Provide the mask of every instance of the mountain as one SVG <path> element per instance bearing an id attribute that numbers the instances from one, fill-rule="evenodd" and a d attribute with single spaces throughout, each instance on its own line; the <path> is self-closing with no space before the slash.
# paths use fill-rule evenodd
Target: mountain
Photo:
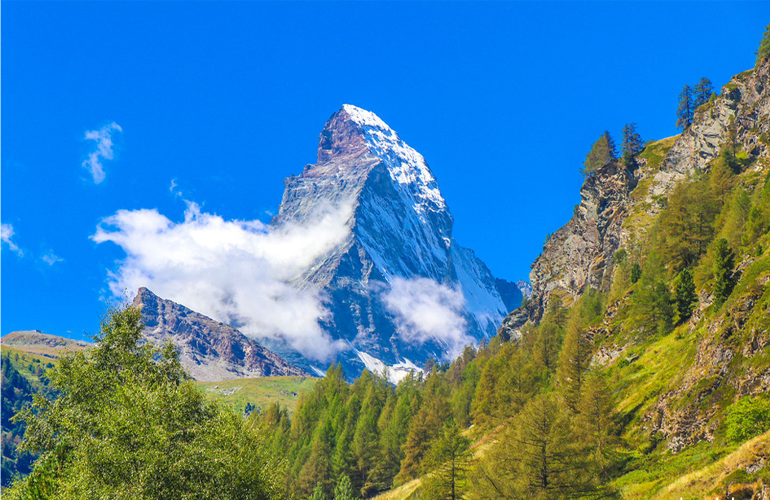
<path id="1" fill-rule="evenodd" d="M 248 338 L 234 328 L 206 317 L 172 301 L 163 299 L 144 287 L 139 289 L 133 302 L 134 306 L 141 308 L 145 324 L 143 335 L 147 340 L 161 347 L 169 339 L 179 351 L 181 363 L 196 380 L 205 382 L 230 380 L 238 378 L 289 375 L 309 376 L 307 372 L 290 364 L 278 355 L 268 350 L 252 339 Z"/>
<path id="2" fill-rule="evenodd" d="M 279 212 L 271 224 L 276 225 L 307 222 L 313 213 L 328 205 L 353 205 L 345 240 L 320 258 L 293 282 L 300 288 L 313 287 L 327 296 L 330 316 L 322 321 L 325 330 L 351 348 L 337 355 L 349 377 L 356 377 L 364 367 L 379 371 L 387 364 L 395 380 L 430 359 L 449 360 L 466 343 L 492 337 L 507 311 L 521 303 L 521 292 L 505 288 L 502 293 L 488 268 L 471 250 L 461 247 L 452 236 L 453 218 L 426 161 L 375 114 L 351 105 L 345 105 L 327 121 L 320 135 L 316 164 L 306 166 L 300 175 L 288 177 Z M 417 308 L 422 302 L 438 316 L 432 325 Z"/>
<path id="3" fill-rule="evenodd" d="M 26 331 L 17 331 L 11 332 L 0 338 L 0 345 L 10 347 L 32 354 L 40 355 L 51 358 L 58 358 L 65 352 L 82 350 L 94 346 L 89 342 L 71 339 L 44 333 L 38 330 L 28 330 Z"/>

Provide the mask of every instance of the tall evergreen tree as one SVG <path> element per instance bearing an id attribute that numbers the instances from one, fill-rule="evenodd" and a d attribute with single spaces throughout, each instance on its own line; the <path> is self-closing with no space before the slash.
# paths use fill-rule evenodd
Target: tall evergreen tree
<path id="1" fill-rule="evenodd" d="M 693 95 L 691 87 L 689 85 L 685 85 L 679 95 L 679 105 L 677 111 L 677 118 L 676 127 L 682 129 L 686 129 L 692 123 L 693 113 Z"/>
<path id="2" fill-rule="evenodd" d="M 724 303 L 731 293 L 735 285 L 734 268 L 734 254 L 725 238 L 721 238 L 715 242 L 714 251 L 714 258 L 713 260 L 715 281 L 714 286 L 714 301 L 718 306 Z"/>
<path id="3" fill-rule="evenodd" d="M 683 321 L 689 318 L 697 301 L 696 289 L 693 277 L 689 270 L 685 268 L 680 273 L 677 280 L 675 291 L 675 302 L 679 320 Z"/>
<path id="4" fill-rule="evenodd" d="M 560 354 L 557 375 L 560 390 L 567 405 L 573 412 L 577 412 L 583 381 L 588 365 L 589 346 L 583 333 L 580 311 L 576 307 L 572 309 L 566 329 L 565 339 Z"/>
<path id="5" fill-rule="evenodd" d="M 466 476 L 469 471 L 473 456 L 470 447 L 470 440 L 460 434 L 459 426 L 451 420 L 444 427 L 442 434 L 432 445 L 427 458 L 427 463 L 431 473 L 425 477 L 423 495 L 427 500 L 455 500 L 462 498 L 466 483 Z"/>
<path id="6" fill-rule="evenodd" d="M 703 77 L 695 86 L 693 90 L 694 95 L 693 98 L 693 111 L 699 107 L 704 104 L 708 103 L 713 92 L 713 86 L 711 81 L 707 78 Z"/>
<path id="7" fill-rule="evenodd" d="M 593 145 L 586 157 L 581 172 L 584 176 L 590 175 L 593 171 L 615 159 L 615 146 L 609 132 L 605 131 Z"/>
<path id="8" fill-rule="evenodd" d="M 343 475 L 339 480 L 335 488 L 334 493 L 334 500 L 358 500 L 359 497 L 354 493 L 351 481 L 347 475 Z"/>
<path id="9" fill-rule="evenodd" d="M 632 166 L 633 160 L 644 148 L 641 136 L 636 130 L 636 123 L 629 123 L 624 126 L 622 133 L 623 137 L 622 145 L 623 157 L 625 162 L 628 167 Z"/>
<path id="10" fill-rule="evenodd" d="M 762 62 L 770 58 L 770 23 L 766 28 L 762 39 L 759 47 L 756 53 L 757 57 L 755 65 L 758 67 Z"/>
<path id="11" fill-rule="evenodd" d="M 630 271 L 630 273 L 631 283 L 634 284 L 638 282 L 642 276 L 642 269 L 638 262 L 634 263 Z"/>

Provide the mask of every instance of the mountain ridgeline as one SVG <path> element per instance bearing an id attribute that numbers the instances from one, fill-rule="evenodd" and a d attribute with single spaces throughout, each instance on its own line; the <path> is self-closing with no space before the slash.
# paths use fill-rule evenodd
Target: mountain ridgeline
<path id="1" fill-rule="evenodd" d="M 345 105 L 329 119 L 320 135 L 316 165 L 307 165 L 301 175 L 288 177 L 279 213 L 271 224 L 303 223 L 316 211 L 328 205 L 353 204 L 345 240 L 319 259 L 295 280 L 296 286 L 320 289 L 329 299 L 330 318 L 323 320 L 324 329 L 334 338 L 344 341 L 351 349 L 340 352 L 337 358 L 348 375 L 357 376 L 365 367 L 376 372 L 388 365 L 396 381 L 410 369 L 423 366 L 428 359 L 447 360 L 468 342 L 492 337 L 506 313 L 521 304 L 522 294 L 516 286 L 494 278 L 488 268 L 469 250 L 458 245 L 452 236 L 453 219 L 435 178 L 423 157 L 403 141 L 393 130 L 374 114 L 351 105 Z M 451 312 L 457 314 L 461 331 L 447 339 L 446 332 L 422 327 L 408 313 L 388 305 L 388 298 L 399 292 L 407 300 L 425 290 L 451 295 L 459 290 L 462 303 L 451 305 Z"/>

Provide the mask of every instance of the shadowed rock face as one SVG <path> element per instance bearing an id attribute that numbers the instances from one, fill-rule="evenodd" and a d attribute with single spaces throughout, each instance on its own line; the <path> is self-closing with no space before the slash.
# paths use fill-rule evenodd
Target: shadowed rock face
<path id="1" fill-rule="evenodd" d="M 195 312 L 183 306 L 159 297 L 144 287 L 138 290 L 133 305 L 141 308 L 145 324 L 143 335 L 149 342 L 159 346 L 170 340 L 179 351 L 181 363 L 197 381 L 222 381 L 245 377 L 254 377 L 288 375 L 309 376 L 307 372 L 290 364 L 278 355 L 266 349 L 254 340 L 246 337 L 236 329 Z"/>
<path id="2" fill-rule="evenodd" d="M 349 234 L 342 243 L 318 260 L 293 281 L 299 288 L 312 287 L 322 291 L 332 315 L 322 325 L 334 338 L 343 340 L 354 349 L 339 354 L 336 360 L 342 362 L 348 377 L 357 377 L 371 356 L 390 366 L 409 361 L 421 367 L 430 358 L 444 358 L 450 346 L 438 338 L 419 343 L 405 341 L 396 319 L 383 302 L 383 295 L 389 291 L 393 280 L 426 278 L 455 289 L 461 288 L 466 303 L 462 314 L 466 321 L 468 337 L 477 340 L 494 335 L 508 309 L 490 271 L 470 250 L 460 247 L 452 238 L 453 220 L 430 169 L 422 156 L 402 141 L 395 132 L 374 114 L 346 104 L 329 119 L 319 137 L 317 164 L 305 166 L 302 174 L 288 178 L 280 209 L 272 224 L 302 223 L 323 205 L 351 204 L 353 215 L 348 222 Z M 506 301 L 517 306 L 522 299 L 517 289 L 518 299 L 507 294 Z"/>

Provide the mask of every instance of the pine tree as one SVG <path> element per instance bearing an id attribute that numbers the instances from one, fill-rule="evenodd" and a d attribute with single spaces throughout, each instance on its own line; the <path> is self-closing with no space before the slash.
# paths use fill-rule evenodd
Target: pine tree
<path id="1" fill-rule="evenodd" d="M 326 500 L 326 497 L 324 493 L 323 488 L 320 482 L 316 484 L 316 486 L 311 497 L 310 496 L 310 500 Z"/>
<path id="2" fill-rule="evenodd" d="M 693 89 L 694 93 L 693 110 L 694 110 L 705 104 L 709 102 L 711 95 L 713 92 L 713 86 L 711 81 L 707 78 L 703 77 Z"/>
<path id="3" fill-rule="evenodd" d="M 693 101 L 692 90 L 689 85 L 685 85 L 682 91 L 679 95 L 679 106 L 677 110 L 677 118 L 676 127 L 682 129 L 686 129 L 692 123 L 693 113 Z"/>
<path id="4" fill-rule="evenodd" d="M 586 377 L 580 404 L 580 413 L 578 421 L 578 427 L 581 432 L 583 441 L 589 449 L 593 464 L 598 470 L 602 479 L 606 479 L 614 461 L 613 454 L 613 448 L 617 443 L 616 431 L 613 419 L 614 403 L 612 399 L 612 394 L 605 381 L 602 372 L 592 372 Z"/>
<path id="5" fill-rule="evenodd" d="M 719 306 L 724 303 L 731 293 L 735 283 L 734 270 L 734 254 L 725 238 L 720 238 L 716 243 L 714 247 L 714 261 L 713 259 L 715 281 L 714 286 L 714 300 L 716 305 Z"/>
<path id="6" fill-rule="evenodd" d="M 334 500 L 358 500 L 359 497 L 355 495 L 353 489 L 352 484 L 350 479 L 347 475 L 343 475 L 339 480 L 335 488 L 334 493 Z"/>
<path id="7" fill-rule="evenodd" d="M 644 148 L 644 147 L 641 137 L 636 130 L 636 123 L 630 123 L 625 125 L 622 132 L 623 138 L 622 146 L 623 150 L 623 157 L 627 167 L 631 167 L 634 163 L 633 160 Z"/>
<path id="8" fill-rule="evenodd" d="M 762 62 L 770 57 L 770 23 L 766 28 L 762 39 L 759 47 L 756 53 L 757 57 L 755 64 L 757 68 Z"/>
<path id="9" fill-rule="evenodd" d="M 658 281 L 653 290 L 653 316 L 657 329 L 658 334 L 663 335 L 669 333 L 673 326 L 675 313 L 674 306 L 674 301 L 672 300 L 671 293 L 666 283 L 662 281 Z"/>
<path id="10" fill-rule="evenodd" d="M 609 132 L 605 131 L 593 145 L 584 162 L 581 172 L 584 176 L 588 176 L 594 171 L 615 159 L 615 146 Z"/>
<path id="11" fill-rule="evenodd" d="M 679 321 L 687 320 L 691 315 L 694 307 L 697 302 L 696 287 L 692 275 L 686 267 L 679 274 L 675 290 L 675 298 L 676 308 L 678 313 Z"/>
<path id="12" fill-rule="evenodd" d="M 630 273 L 631 283 L 634 284 L 638 282 L 642 276 L 642 269 L 638 262 L 634 263 L 631 269 Z"/>

